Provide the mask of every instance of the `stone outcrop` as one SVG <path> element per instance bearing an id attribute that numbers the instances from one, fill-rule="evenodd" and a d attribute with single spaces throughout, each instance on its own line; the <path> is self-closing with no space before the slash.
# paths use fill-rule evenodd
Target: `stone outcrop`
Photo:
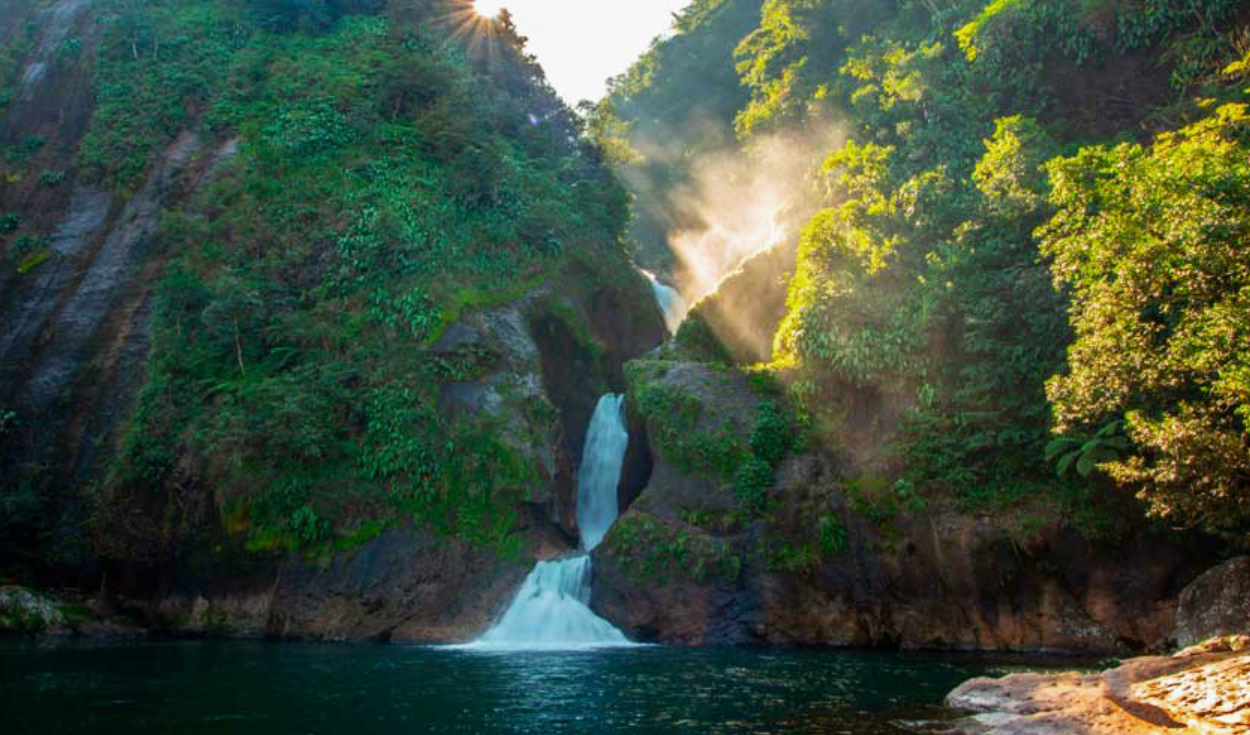
<path id="1" fill-rule="evenodd" d="M 789 274 L 793 272 L 797 261 L 797 243 L 787 242 L 763 251 L 747 259 L 720 281 L 715 291 L 691 307 L 690 316 L 703 320 L 734 360 L 744 364 L 769 361 L 772 356 L 773 336 L 785 315 Z"/>
<path id="2" fill-rule="evenodd" d="M 394 529 L 350 552 L 342 552 L 326 563 L 294 556 L 262 566 L 238 577 L 224 578 L 213 567 L 200 574 L 190 569 L 179 574 L 168 594 L 146 599 L 115 598 L 111 603 L 124 612 L 149 622 L 156 629 L 185 634 L 328 640 L 454 642 L 467 640 L 484 630 L 508 602 L 528 570 L 524 564 L 502 560 L 493 552 L 410 529 Z"/>
<path id="3" fill-rule="evenodd" d="M 967 513 L 952 502 L 931 500 L 921 509 L 900 508 L 885 489 L 847 479 L 837 459 L 817 452 L 791 456 L 780 465 L 769 493 L 779 502 L 765 517 L 745 518 L 738 512 L 732 480 L 703 471 L 686 472 L 666 456 L 654 426 L 648 426 L 655 463 L 648 483 L 594 556 L 593 608 L 637 639 L 683 645 L 725 644 L 890 647 L 1124 654 L 1167 650 L 1173 643 L 1177 598 L 1183 586 L 1210 564 L 1210 553 L 1201 545 L 1136 530 L 1114 541 L 1091 541 L 1051 517 L 1053 510 L 1024 508 L 992 515 Z M 709 436 L 728 430 L 745 444 L 761 398 L 742 374 L 698 363 L 673 362 L 665 365 L 656 385 L 699 402 L 702 414 L 689 434 Z M 696 562 L 715 572 L 692 574 Z"/>
<path id="4" fill-rule="evenodd" d="M 1175 656 L 1135 658 L 1105 673 L 1015 674 L 996 679 L 980 678 L 967 681 L 948 696 L 947 706 L 974 713 L 955 724 L 957 731 L 975 735 L 1149 735 L 1162 734 L 1240 735 L 1250 732 L 1250 639 L 1236 636 L 1182 652 Z"/>
<path id="5" fill-rule="evenodd" d="M 1183 591 L 1179 599 L 1176 636 L 1179 646 L 1191 646 L 1213 637 L 1250 632 L 1250 557 L 1243 556 L 1228 561 L 1204 573 Z"/>

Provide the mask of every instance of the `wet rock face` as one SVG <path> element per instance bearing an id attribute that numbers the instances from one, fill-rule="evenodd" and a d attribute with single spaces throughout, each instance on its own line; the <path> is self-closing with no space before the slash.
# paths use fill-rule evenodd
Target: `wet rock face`
<path id="1" fill-rule="evenodd" d="M 1185 573 L 1190 563 L 1183 550 L 1143 535 L 1114 545 L 1091 544 L 1069 529 L 1051 528 L 1020 546 L 1002 524 L 962 514 L 956 508 L 936 506 L 894 525 L 897 538 L 891 544 L 888 528 L 877 528 L 844 511 L 842 521 L 848 535 L 847 550 L 826 560 L 808 575 L 768 574 L 764 580 L 765 637 L 774 642 L 968 649 L 1119 653 L 1167 648 L 1171 636 L 1175 594 L 1173 575 Z"/>
<path id="2" fill-rule="evenodd" d="M 445 384 L 441 390 L 440 409 L 450 417 L 494 416 L 500 419 L 501 438 L 536 468 L 541 481 L 530 489 L 529 513 L 522 513 L 523 530 L 531 540 L 531 551 L 543 559 L 577 548 L 575 476 L 590 419 L 601 396 L 615 388 L 623 360 L 658 345 L 662 320 L 644 309 L 600 311 L 603 303 L 621 303 L 634 284 L 594 284 L 598 276 L 577 271 L 563 275 L 583 288 L 572 289 L 546 285 L 505 306 L 470 314 L 447 330 L 434 349 L 449 355 L 467 350 L 492 356 L 490 372 L 472 381 Z M 630 448 L 644 453 L 627 461 L 633 483 L 648 470 L 645 449 L 634 442 Z M 605 348 L 610 339 L 623 339 L 614 352 Z"/>
<path id="3" fill-rule="evenodd" d="M 6 13 L 10 18 L 25 18 L 37 24 L 38 33 L 33 50 L 22 69 L 13 104 L 7 115 L 0 119 L 0 143 L 6 138 L 12 139 L 22 132 L 47 131 L 49 140 L 63 137 L 76 141 L 88 121 L 91 108 L 92 86 L 89 75 L 67 71 L 56 63 L 56 56 L 66 39 L 76 38 L 91 47 L 99 31 L 99 12 L 92 13 L 92 0 L 56 0 L 32 15 L 17 2 L 10 1 L 14 7 L 5 7 Z M 6 29 L 0 26 L 0 32 L 16 32 L 16 28 Z"/>
<path id="4" fill-rule="evenodd" d="M 65 391 L 87 357 L 89 344 L 120 301 L 140 282 L 139 271 L 145 259 L 144 247 L 156 231 L 164 201 L 163 193 L 173 189 L 175 180 L 202 144 L 197 136 L 185 132 L 166 152 L 163 164 L 154 172 L 145 185 L 127 204 L 98 249 L 90 255 L 80 275 L 80 279 L 42 328 L 42 339 L 27 380 L 15 397 L 16 405 L 36 414 L 46 411 L 51 403 Z M 61 233 L 93 233 L 104 198 L 86 192 L 82 197 L 76 199 L 85 209 L 71 210 L 62 226 Z M 82 249 L 82 235 L 77 238 L 67 237 L 58 242 L 64 248 Z"/>
<path id="5" fill-rule="evenodd" d="M 550 404 L 542 382 L 542 356 L 525 314 L 543 303 L 548 294 L 540 290 L 506 306 L 469 315 L 451 327 L 435 346 L 435 350 L 450 356 L 459 353 L 485 355 L 492 368 L 484 375 L 471 381 L 447 383 L 441 388 L 440 409 L 450 419 L 499 416 L 500 439 L 528 460 L 541 480 L 531 490 L 530 504 L 533 511 L 522 518 L 541 555 L 549 555 L 555 548 L 566 547 L 576 536 L 570 457 L 559 422 L 542 416 L 553 411 L 537 411 L 536 407 L 550 408 Z M 563 540 L 547 538 L 549 530 L 563 536 Z"/>
<path id="6" fill-rule="evenodd" d="M 33 100 L 40 85 L 45 79 L 49 67 L 52 63 L 54 54 L 61 43 L 67 36 L 80 15 L 89 4 L 88 0 L 60 0 L 42 12 L 39 21 L 44 30 L 35 56 L 25 68 L 20 84 L 19 101 L 26 102 Z"/>
<path id="7" fill-rule="evenodd" d="M 1190 646 L 1212 637 L 1236 634 L 1250 633 L 1250 557 L 1243 556 L 1231 560 L 1209 570 L 1184 589 L 1180 597 L 1177 612 L 1177 642 L 1183 646 Z"/>
<path id="8" fill-rule="evenodd" d="M 995 679 L 978 677 L 963 684 L 947 697 L 947 706 L 973 714 L 955 723 L 955 731 L 974 735 L 1151 735 L 1169 733 L 1176 735 L 1238 735 L 1250 732 L 1250 654 L 1230 640 L 1223 645 L 1182 652 L 1173 657 L 1151 657 L 1132 659 L 1117 668 L 1100 674 L 1014 674 Z"/>
<path id="9" fill-rule="evenodd" d="M 500 560 L 494 553 L 411 529 L 394 529 L 352 551 L 338 554 L 325 566 L 296 557 L 228 579 L 213 574 L 203 579 L 185 569 L 170 594 L 152 601 L 120 601 L 122 609 L 175 633 L 330 640 L 374 640 L 404 642 L 464 642 L 482 632 L 506 605 L 526 574 L 525 566 Z"/>

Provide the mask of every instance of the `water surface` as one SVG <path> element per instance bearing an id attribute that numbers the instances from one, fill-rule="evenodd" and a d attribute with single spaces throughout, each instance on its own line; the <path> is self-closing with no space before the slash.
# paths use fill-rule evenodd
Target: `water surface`
<path id="1" fill-rule="evenodd" d="M 435 734 L 632 735 L 701 734 L 873 735 L 940 730 L 942 697 L 969 676 L 1004 672 L 1008 667 L 974 660 L 856 652 L 811 652 L 645 647 L 574 652 L 482 653 L 423 647 L 214 641 L 115 645 L 0 644 L 0 709 L 4 733 L 144 734 L 173 733 L 409 735 Z"/>

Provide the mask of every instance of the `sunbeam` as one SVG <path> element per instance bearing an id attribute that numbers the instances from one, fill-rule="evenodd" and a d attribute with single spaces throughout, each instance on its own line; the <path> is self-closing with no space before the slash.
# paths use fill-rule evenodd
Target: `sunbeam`
<path id="1" fill-rule="evenodd" d="M 475 12 L 484 17 L 489 18 L 496 18 L 504 8 L 506 4 L 505 0 L 475 0 L 474 5 Z"/>

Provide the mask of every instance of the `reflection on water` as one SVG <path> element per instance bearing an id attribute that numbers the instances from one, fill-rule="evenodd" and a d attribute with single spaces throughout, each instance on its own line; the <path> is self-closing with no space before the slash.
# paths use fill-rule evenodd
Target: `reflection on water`
<path id="1" fill-rule="evenodd" d="M 938 706 L 945 693 L 968 677 L 1004 670 L 977 661 L 848 652 L 767 652 L 725 649 L 696 650 L 653 647 L 571 652 L 481 653 L 422 647 L 207 642 L 108 646 L 7 645 L 0 648 L 0 704 L 6 733 L 237 733 L 464 734 L 531 733 L 535 735 L 702 734 L 872 735 L 932 730 L 944 715 Z"/>

